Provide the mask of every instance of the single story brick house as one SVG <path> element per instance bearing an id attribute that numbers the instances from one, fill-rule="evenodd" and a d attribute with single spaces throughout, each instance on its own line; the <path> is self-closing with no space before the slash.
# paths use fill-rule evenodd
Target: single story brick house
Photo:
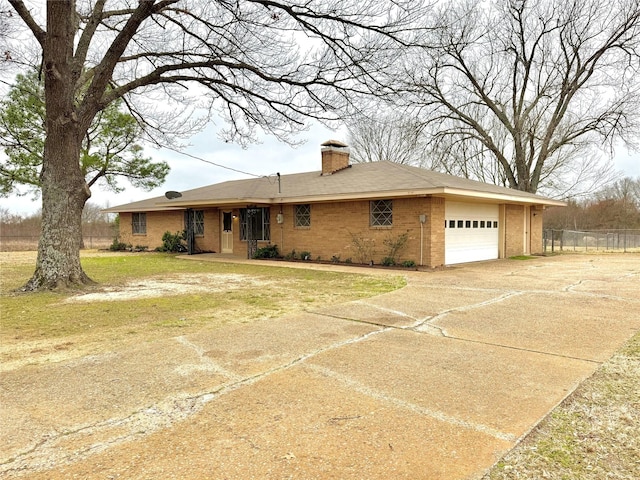
<path id="1" fill-rule="evenodd" d="M 391 254 L 389 247 L 403 243 L 396 255 L 397 262 L 414 261 L 416 265 L 435 266 L 502 258 L 542 251 L 542 220 L 545 207 L 565 204 L 541 196 L 414 167 L 387 162 L 350 164 L 347 145 L 333 140 L 321 144 L 322 171 L 224 182 L 114 207 L 104 211 L 120 214 L 120 241 L 152 248 L 161 246 L 164 232 L 186 231 L 190 253 L 213 252 L 246 257 L 262 246 L 276 244 L 281 254 L 308 252 L 312 259 L 351 261 L 355 263 L 379 263 Z"/>

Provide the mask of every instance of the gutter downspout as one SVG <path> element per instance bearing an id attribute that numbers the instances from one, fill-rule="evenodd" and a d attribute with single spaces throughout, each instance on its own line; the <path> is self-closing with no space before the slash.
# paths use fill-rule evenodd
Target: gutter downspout
<path id="1" fill-rule="evenodd" d="M 426 223 L 426 215 L 422 213 L 419 217 L 420 227 L 420 263 L 419 261 L 420 266 L 424 266 L 423 259 L 423 253 L 424 245 L 423 241 L 424 237 L 424 223 Z"/>

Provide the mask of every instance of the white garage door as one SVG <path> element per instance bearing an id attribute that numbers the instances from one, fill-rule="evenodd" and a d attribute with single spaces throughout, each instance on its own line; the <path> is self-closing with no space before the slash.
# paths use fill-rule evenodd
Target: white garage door
<path id="1" fill-rule="evenodd" d="M 499 217 L 499 205 L 461 203 L 446 201 L 445 206 L 445 264 L 452 264 L 493 259 L 498 259 L 499 231 L 498 225 Z"/>

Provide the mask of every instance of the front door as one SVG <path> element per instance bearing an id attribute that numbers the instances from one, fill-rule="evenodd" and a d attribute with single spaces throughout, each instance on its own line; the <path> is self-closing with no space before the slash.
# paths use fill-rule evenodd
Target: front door
<path id="1" fill-rule="evenodd" d="M 233 253 L 233 217 L 232 212 L 222 212 L 221 245 L 221 253 Z"/>

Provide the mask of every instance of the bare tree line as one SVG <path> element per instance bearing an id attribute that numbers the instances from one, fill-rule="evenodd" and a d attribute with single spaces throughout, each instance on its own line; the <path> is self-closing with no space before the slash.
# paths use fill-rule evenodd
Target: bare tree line
<path id="1" fill-rule="evenodd" d="M 522 190 L 565 198 L 571 195 L 595 191 L 615 179 L 611 159 L 616 141 L 636 149 L 640 128 L 640 83 L 639 79 L 640 5 L 637 0 L 608 2 L 551 0 L 536 2 L 525 0 L 504 0 L 496 2 L 443 1 L 434 12 L 427 46 L 401 58 L 402 69 L 394 73 L 402 80 L 398 95 L 391 104 L 375 104 L 367 114 L 349 120 L 348 127 L 357 158 L 387 160 L 372 144 L 387 144 L 389 135 L 384 126 L 395 118 L 395 137 L 412 136 L 420 129 L 422 137 L 411 145 L 403 144 L 410 152 L 398 157 L 401 163 L 413 156 L 413 164 L 425 164 L 446 172 Z M 370 143 L 366 152 L 360 148 L 363 141 Z"/>
<path id="2" fill-rule="evenodd" d="M 640 177 L 636 178 L 625 177 L 591 195 L 579 200 L 573 200 L 569 202 L 567 207 L 554 207 L 545 212 L 544 221 L 545 228 L 561 230 L 565 229 L 574 230 L 640 229 Z"/>

